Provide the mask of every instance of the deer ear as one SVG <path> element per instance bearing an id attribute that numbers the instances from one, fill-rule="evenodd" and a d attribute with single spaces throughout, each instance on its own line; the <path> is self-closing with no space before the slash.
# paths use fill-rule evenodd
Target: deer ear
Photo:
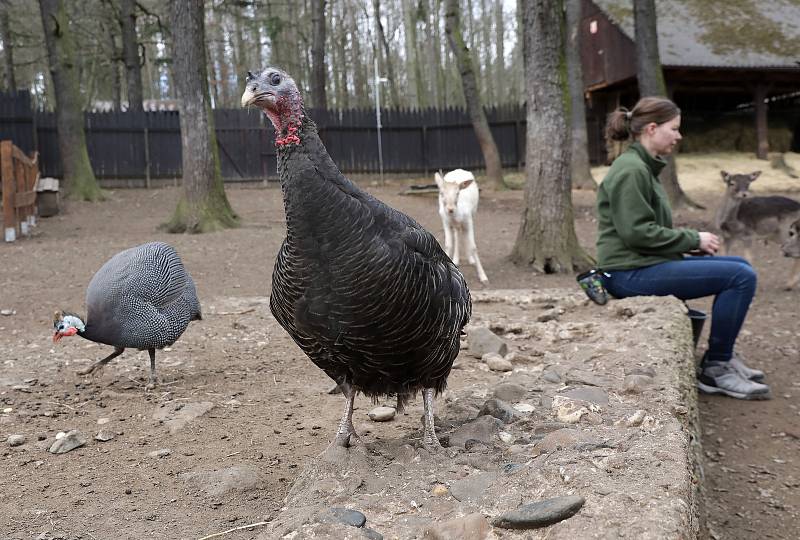
<path id="1" fill-rule="evenodd" d="M 730 177 L 730 174 L 727 172 L 723 170 L 721 170 L 720 173 L 722 178 L 725 183 L 727 183 Z"/>
<path id="2" fill-rule="evenodd" d="M 751 182 L 755 180 L 761 175 L 761 171 L 754 171 L 749 175 L 751 179 Z"/>
<path id="3" fill-rule="evenodd" d="M 440 172 L 436 172 L 435 175 L 435 180 L 438 187 L 441 188 L 443 187 L 444 180 Z"/>
<path id="4" fill-rule="evenodd" d="M 462 181 L 459 185 L 459 189 L 462 190 L 471 185 L 474 181 L 474 179 L 467 179 L 469 180 Z"/>

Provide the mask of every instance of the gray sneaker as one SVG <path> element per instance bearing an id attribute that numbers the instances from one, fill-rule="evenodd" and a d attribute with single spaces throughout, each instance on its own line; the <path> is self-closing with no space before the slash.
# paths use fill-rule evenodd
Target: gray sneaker
<path id="1" fill-rule="evenodd" d="M 743 378 L 758 382 L 763 382 L 765 375 L 763 371 L 751 368 L 746 365 L 745 364 L 742 357 L 735 351 L 734 351 L 730 360 L 731 365 Z"/>
<path id="2" fill-rule="evenodd" d="M 771 399 L 769 386 L 746 379 L 734 367 L 731 362 L 706 362 L 701 365 L 701 371 L 698 377 L 698 387 L 701 392 L 709 394 L 723 394 L 737 399 L 754 400 L 762 400 Z"/>

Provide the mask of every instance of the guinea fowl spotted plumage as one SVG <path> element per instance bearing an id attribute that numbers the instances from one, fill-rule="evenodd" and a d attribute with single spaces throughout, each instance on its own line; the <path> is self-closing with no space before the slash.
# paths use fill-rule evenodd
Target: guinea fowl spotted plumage
<path id="1" fill-rule="evenodd" d="M 248 72 L 242 106 L 253 104 L 262 109 L 275 126 L 278 164 L 286 215 L 287 235 L 277 256 L 273 273 L 270 306 L 273 315 L 311 360 L 338 384 L 348 400 L 333 445 L 348 446 L 355 433 L 352 423 L 353 400 L 357 391 L 373 397 L 396 394 L 399 408 L 420 389 L 424 398 L 424 424 L 423 443 L 427 448 L 440 448 L 433 424 L 433 397 L 444 388 L 454 360 L 459 351 L 461 333 L 471 314 L 471 300 L 464 278 L 433 237 L 414 220 L 364 192 L 341 174 L 320 140 L 315 124 L 307 117 L 295 81 L 280 69 L 268 68 L 254 75 Z"/>
<path id="2" fill-rule="evenodd" d="M 171 345 L 184 333 L 190 321 L 202 319 L 194 283 L 173 247 L 163 242 L 151 242 L 125 250 L 115 255 L 96 272 L 89 284 L 86 295 L 87 316 L 85 320 L 73 312 L 56 312 L 54 320 L 54 342 L 65 336 L 78 335 L 88 340 L 113 346 L 114 352 L 83 370 L 81 374 L 93 373 L 128 348 L 148 350 L 150 358 L 150 385 L 155 384 L 155 350 Z"/>

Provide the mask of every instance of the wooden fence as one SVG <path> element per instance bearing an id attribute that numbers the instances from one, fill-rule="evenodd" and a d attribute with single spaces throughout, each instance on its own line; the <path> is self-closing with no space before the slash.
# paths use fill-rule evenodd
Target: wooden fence
<path id="1" fill-rule="evenodd" d="M 28 235 L 30 231 L 30 227 L 35 226 L 36 204 L 36 194 L 35 187 L 39 174 L 37 153 L 31 159 L 9 140 L 0 141 L 0 175 L 2 190 L 3 226 L 5 242 L 14 242 L 19 234 Z"/>
<path id="2" fill-rule="evenodd" d="M 90 161 L 98 178 L 141 179 L 146 186 L 154 178 L 175 178 L 181 176 L 181 147 L 179 115 L 177 111 L 85 113 L 85 125 Z M 384 167 L 386 172 L 432 174 L 434 170 L 454 168 L 483 168 L 483 158 L 467 112 L 460 108 L 432 109 L 383 109 L 381 137 Z M 225 181 L 261 180 L 276 177 L 276 157 L 273 126 L 256 110 L 231 109 L 213 111 L 222 172 Z M 345 173 L 373 173 L 379 170 L 378 147 L 375 111 L 370 109 L 338 111 L 311 109 L 307 112 L 317 125 L 322 139 L 335 162 Z M 33 110 L 28 92 L 21 92 L 15 95 L 0 94 L 0 138 L 8 138 L 25 151 L 39 150 L 41 157 L 40 168 L 44 176 L 60 177 L 62 173 L 57 138 L 55 114 Z M 518 168 L 525 163 L 525 106 L 512 105 L 487 109 L 487 115 L 505 167 Z"/>

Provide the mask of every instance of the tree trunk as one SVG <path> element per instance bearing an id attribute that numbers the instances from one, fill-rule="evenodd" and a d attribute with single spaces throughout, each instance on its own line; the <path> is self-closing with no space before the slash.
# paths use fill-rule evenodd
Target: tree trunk
<path id="1" fill-rule="evenodd" d="M 139 44 L 136 31 L 136 10 L 135 0 L 121 0 L 121 14 L 123 56 L 126 69 L 126 75 L 128 104 L 128 110 L 140 112 L 143 108 L 143 96 L 141 67 L 139 53 Z"/>
<path id="2" fill-rule="evenodd" d="M 390 48 L 384 32 L 383 26 L 380 20 L 380 0 L 373 0 L 373 6 L 379 43 L 383 46 L 386 74 L 389 86 L 391 101 L 391 105 L 400 106 L 400 101 Z"/>
<path id="3" fill-rule="evenodd" d="M 499 152 L 490 129 L 483 107 L 480 100 L 478 87 L 470 53 L 465 43 L 461 29 L 460 9 L 457 0 L 447 0 L 445 20 L 445 27 L 448 41 L 454 54 L 459 71 L 466 104 L 474 130 L 482 151 L 486 168 L 486 174 L 489 185 L 497 189 L 504 186 L 502 167 Z"/>
<path id="4" fill-rule="evenodd" d="M 256 69 L 256 67 L 250 67 L 250 57 L 248 54 L 248 48 L 252 46 L 252 42 L 249 35 L 245 40 L 245 33 L 249 33 L 249 27 L 246 22 L 244 25 L 242 19 L 243 17 L 242 10 L 236 10 L 235 15 L 235 26 L 234 30 L 236 42 L 236 49 L 235 53 L 236 65 L 237 88 L 235 93 L 238 95 L 243 91 L 246 78 L 246 71 Z"/>
<path id="5" fill-rule="evenodd" d="M 769 151 L 768 137 L 767 106 L 765 102 L 768 92 L 768 88 L 766 84 L 762 83 L 758 83 L 754 90 L 754 103 L 756 123 L 757 148 L 756 155 L 758 159 L 767 160 Z"/>
<path id="6" fill-rule="evenodd" d="M 179 101 L 182 149 L 183 189 L 172 218 L 163 227 L 170 232 L 201 233 L 238 225 L 238 218 L 232 209 L 224 192 L 208 87 L 205 38 L 203 0 L 173 0 L 170 4 L 170 21 L 173 34 L 173 78 Z"/>
<path id="7" fill-rule="evenodd" d="M 347 60 L 347 37 L 344 10 L 346 9 L 343 3 L 339 3 L 336 17 L 335 44 L 340 66 L 350 66 L 353 64 Z M 335 70 L 338 74 L 337 93 L 336 108 L 341 109 L 346 109 L 351 106 L 349 100 L 351 94 L 347 86 L 347 79 L 348 69 L 346 68 Z M 333 5 L 330 11 L 334 11 Z"/>
<path id="8" fill-rule="evenodd" d="M 328 107 L 326 89 L 326 82 L 327 76 L 325 62 L 326 27 L 325 8 L 326 0 L 312 0 L 311 7 L 312 33 L 312 46 L 311 50 L 312 62 L 311 94 L 313 107 L 325 109 Z"/>
<path id="9" fill-rule="evenodd" d="M 54 86 L 56 105 L 55 109 L 59 149 L 61 157 L 65 188 L 68 194 L 90 201 L 100 200 L 103 196 L 92 169 L 89 159 L 84 128 L 84 116 L 80 106 L 81 100 L 77 70 L 75 42 L 68 23 L 69 17 L 61 0 L 39 0 L 40 9 L 50 70 Z"/>
<path id="10" fill-rule="evenodd" d="M 369 90 L 365 66 L 360 45 L 360 39 L 352 39 L 352 64 L 354 67 L 354 91 L 353 96 L 355 100 L 354 105 L 360 107 L 367 105 Z M 358 21 L 356 17 L 356 6 L 351 3 L 346 11 L 348 19 L 349 32 L 354 36 L 360 36 L 358 25 Z"/>
<path id="11" fill-rule="evenodd" d="M 496 85 L 496 92 L 498 96 L 498 102 L 508 97 L 507 91 L 509 88 L 505 70 L 505 52 L 504 41 L 505 29 L 503 13 L 503 2 L 499 1 L 495 3 L 495 74 L 494 85 Z"/>
<path id="12" fill-rule="evenodd" d="M 655 96 L 667 97 L 667 93 L 661 65 L 658 47 L 657 18 L 654 0 L 638 0 L 634 3 L 635 34 L 637 75 L 640 97 Z M 673 209 L 687 205 L 696 207 L 700 207 L 686 196 L 678 182 L 674 154 L 665 158 L 667 164 L 659 176 L 661 182 L 667 194 Z"/>
<path id="13" fill-rule="evenodd" d="M 14 47 L 10 29 L 9 15 L 10 3 L 6 0 L 0 1 L 0 41 L 2 39 L 4 60 L 6 90 L 11 93 L 15 93 L 17 90 L 14 65 L 13 54 Z"/>
<path id="14" fill-rule="evenodd" d="M 586 122 L 586 114 L 579 38 L 581 19 L 581 6 L 582 0 L 566 0 L 566 30 L 567 36 L 566 49 L 567 72 L 569 85 L 570 101 L 571 163 L 570 169 L 573 188 L 597 190 L 597 185 L 591 174 L 588 152 L 588 140 Z"/>
<path id="15" fill-rule="evenodd" d="M 532 265 L 536 270 L 547 273 L 570 272 L 588 267 L 592 262 L 579 245 L 575 234 L 569 170 L 569 142 L 566 128 L 564 67 L 561 10 L 561 3 L 547 0 L 524 0 L 522 33 L 524 41 L 525 77 L 527 100 L 527 132 L 525 206 L 517 239 L 510 258 L 516 263 Z"/>
<path id="16" fill-rule="evenodd" d="M 416 0 L 403 0 L 402 6 L 405 31 L 405 42 L 404 40 L 407 80 L 407 84 L 408 98 L 411 106 L 419 109 L 422 93 L 419 87 L 420 83 L 419 66 L 416 50 L 417 33 L 416 30 Z"/>
<path id="17" fill-rule="evenodd" d="M 496 103 L 495 96 L 495 85 L 499 81 L 490 81 L 493 72 L 492 68 L 491 49 L 491 14 L 488 10 L 486 0 L 480 0 L 482 20 L 481 19 L 482 35 L 480 51 L 476 51 L 476 56 L 483 67 L 479 72 L 479 80 L 486 82 L 482 85 L 484 96 L 484 101 L 488 107 Z"/>

